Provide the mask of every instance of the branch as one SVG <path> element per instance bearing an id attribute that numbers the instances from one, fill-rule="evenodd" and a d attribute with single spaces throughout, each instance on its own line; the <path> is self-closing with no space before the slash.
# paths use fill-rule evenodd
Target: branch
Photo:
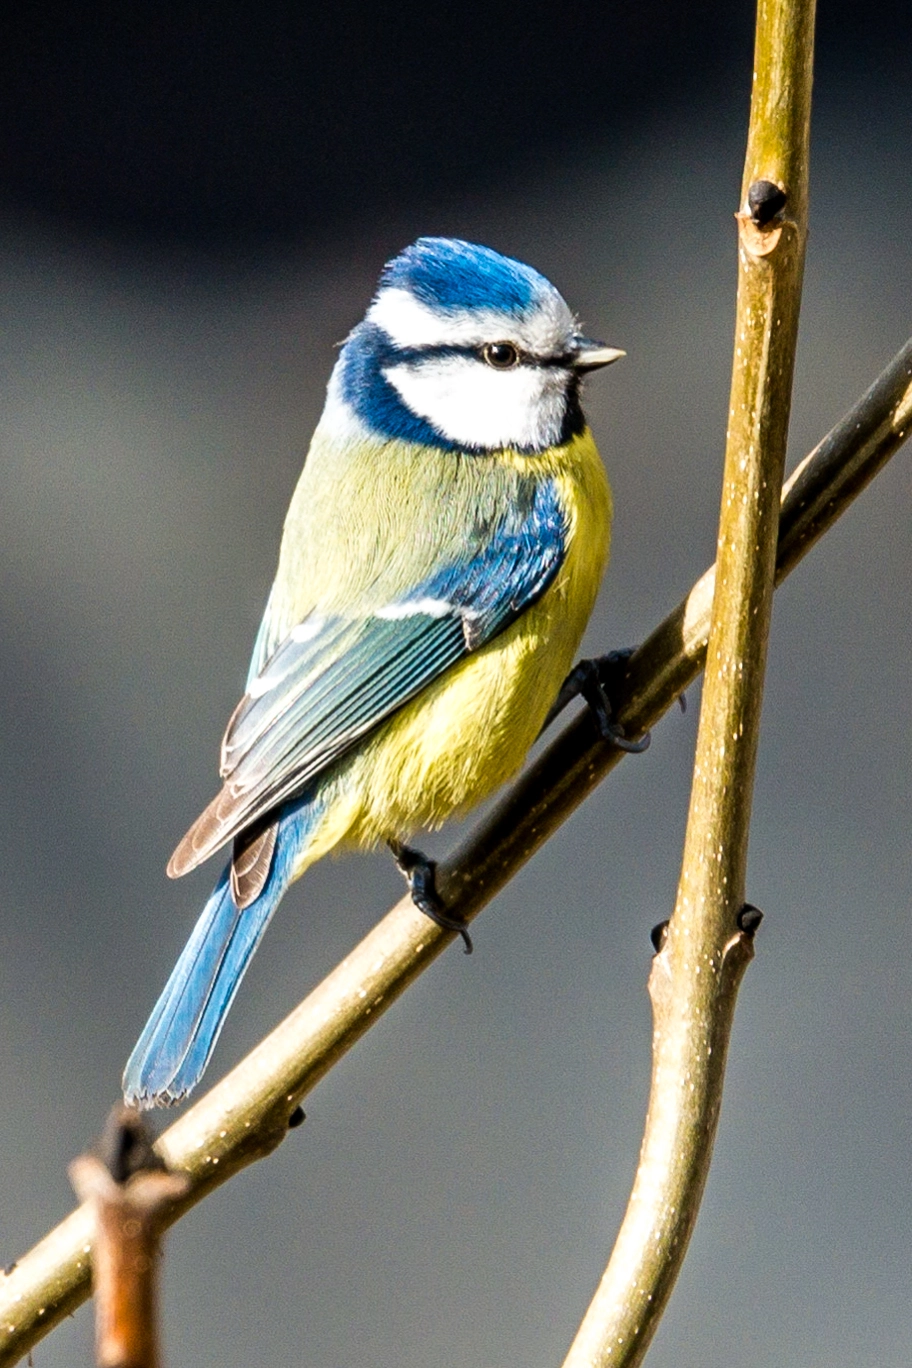
<path id="1" fill-rule="evenodd" d="M 98 1152 L 83 1154 L 70 1164 L 69 1174 L 77 1194 L 94 1212 L 92 1262 L 96 1317 L 96 1361 L 100 1368 L 161 1368 L 158 1323 L 158 1281 L 161 1259 L 160 1234 L 169 1205 L 185 1193 L 189 1180 L 185 1173 L 170 1174 L 154 1151 L 141 1113 L 120 1105 L 111 1112 Z"/>
<path id="2" fill-rule="evenodd" d="M 192 1180 L 187 1198 L 172 1213 L 173 1220 L 241 1168 L 277 1147 L 300 1100 L 451 940 L 403 899 L 328 978 L 259 1046 L 162 1136 L 157 1147 L 170 1166 L 186 1171 Z M 451 906 L 471 920 L 615 766 L 624 754 L 600 741 L 586 712 L 568 726 L 522 777 L 473 836 L 438 870 L 439 884 Z M 780 520 L 777 577 L 783 579 L 901 446 L 912 423 L 912 338 L 865 395 L 797 469 L 787 487 Z M 77 1209 L 25 1255 L 7 1276 L 0 1275 L 0 1368 L 9 1368 L 89 1295 L 91 1214 L 85 1205 Z M 628 736 L 650 729 L 698 675 L 705 656 L 715 572 L 711 568 L 632 657 L 617 714 Z"/>
<path id="3" fill-rule="evenodd" d="M 753 95 L 739 221 L 739 270 L 733 369 L 712 615 L 688 820 L 675 909 L 648 978 L 654 1018 L 652 1084 L 638 1171 L 612 1257 L 565 1362 L 565 1368 L 641 1364 L 675 1283 L 697 1216 L 712 1156 L 738 987 L 753 953 L 753 937 L 761 915 L 744 904 L 750 816 L 775 572 L 779 515 L 806 242 L 807 185 L 815 0 L 758 0 Z"/>

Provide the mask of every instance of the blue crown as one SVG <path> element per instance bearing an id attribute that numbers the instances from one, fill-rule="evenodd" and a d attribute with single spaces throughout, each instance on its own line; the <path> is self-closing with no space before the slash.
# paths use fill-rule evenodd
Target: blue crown
<path id="1" fill-rule="evenodd" d="M 457 239 L 434 237 L 422 237 L 389 262 L 381 273 L 379 288 L 392 287 L 406 289 L 427 306 L 447 312 L 485 308 L 520 315 L 536 305 L 544 295 L 554 292 L 554 286 L 541 274 L 526 264 L 500 254 L 489 248 Z"/>

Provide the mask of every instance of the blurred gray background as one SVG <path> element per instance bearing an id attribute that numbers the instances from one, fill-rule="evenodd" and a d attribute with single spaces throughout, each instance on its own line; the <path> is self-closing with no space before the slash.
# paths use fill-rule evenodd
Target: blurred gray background
<path id="1" fill-rule="evenodd" d="M 737 206 L 749 96 L 751 7 L 655 2 L 636 7 L 341 5 L 324 17 L 276 4 L 224 13 L 23 10 L 3 47 L 0 182 L 0 840 L 0 1265 L 18 1256 L 72 1208 L 65 1164 L 100 1131 L 124 1062 L 217 873 L 214 865 L 175 885 L 163 873 L 172 846 L 215 788 L 218 739 L 238 695 L 275 561 L 281 524 L 339 341 L 363 313 L 382 262 L 421 232 L 468 236 L 530 261 L 556 281 L 591 332 L 627 349 L 629 359 L 590 383 L 587 407 L 616 490 L 613 562 L 586 644 L 594 652 L 641 639 L 713 559 L 730 362 Z M 670 911 L 678 872 L 699 696 L 684 716 L 671 715 L 476 923 L 473 959 L 452 947 L 307 1101 L 308 1120 L 270 1160 L 241 1175 L 173 1229 L 167 1244 L 164 1295 L 167 1362 L 197 1366 L 553 1365 L 561 1361 L 606 1260 L 634 1172 L 649 1076 L 648 929 Z M 648 1361 L 657 1368 L 905 1366 L 912 1337 L 912 1028 L 910 788 L 910 455 L 902 451 L 775 599 L 748 893 L 766 915 L 740 1001 L 715 1161 L 691 1252 Z M 813 123 L 812 222 L 792 429 L 792 465 L 838 418 L 910 334 L 910 46 L 902 6 L 824 4 Z M 244 984 L 209 1071 L 213 1082 L 292 1008 L 402 892 L 390 858 L 325 861 L 289 893 Z M 34 1352 L 40 1368 L 91 1362 L 91 1313 L 85 1307 Z"/>

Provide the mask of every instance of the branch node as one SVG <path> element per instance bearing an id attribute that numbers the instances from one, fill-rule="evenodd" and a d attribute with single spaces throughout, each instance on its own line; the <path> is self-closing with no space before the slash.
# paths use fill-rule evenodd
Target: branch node
<path id="1" fill-rule="evenodd" d="M 660 953 L 664 947 L 667 937 L 670 920 L 666 919 L 653 927 L 650 933 L 650 939 L 656 954 Z"/>
<path id="2" fill-rule="evenodd" d="M 738 914 L 737 921 L 739 929 L 752 940 L 763 919 L 763 912 L 755 906 L 749 903 L 744 903 Z"/>
<path id="3" fill-rule="evenodd" d="M 751 185 L 748 192 L 747 201 L 751 220 L 756 227 L 763 228 L 780 215 L 787 201 L 787 191 L 782 184 L 760 178 Z"/>

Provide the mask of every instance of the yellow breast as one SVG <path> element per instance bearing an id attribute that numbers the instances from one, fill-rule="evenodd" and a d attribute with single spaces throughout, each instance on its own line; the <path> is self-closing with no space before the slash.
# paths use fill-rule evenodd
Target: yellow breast
<path id="1" fill-rule="evenodd" d="M 542 598 L 501 634 L 444 675 L 399 712 L 341 767 L 336 791 L 340 799 L 329 805 L 327 829 L 308 855 L 307 863 L 340 842 L 368 847 L 388 838 L 401 838 L 421 827 L 433 827 L 477 804 L 519 769 L 572 665 L 596 596 L 609 551 L 611 504 L 609 484 L 589 429 L 565 446 L 536 457 L 507 456 L 527 473 L 554 479 L 568 522 L 568 551 L 557 576 Z"/>

